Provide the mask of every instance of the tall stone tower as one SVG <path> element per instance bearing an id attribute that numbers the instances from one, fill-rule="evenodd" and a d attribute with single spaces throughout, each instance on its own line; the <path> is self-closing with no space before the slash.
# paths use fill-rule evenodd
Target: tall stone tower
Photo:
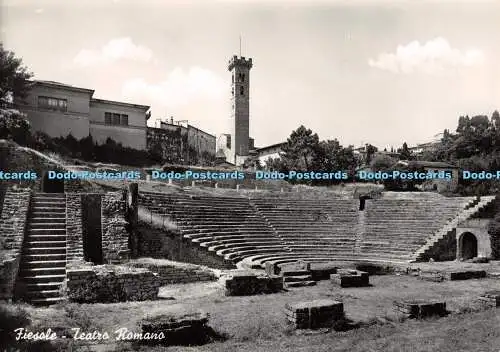
<path id="1" fill-rule="evenodd" d="M 237 165 L 241 165 L 249 154 L 249 75 L 252 65 L 252 59 L 241 56 L 234 55 L 229 61 L 228 68 L 232 75 L 231 98 L 231 145 L 230 156 L 228 161 Z"/>

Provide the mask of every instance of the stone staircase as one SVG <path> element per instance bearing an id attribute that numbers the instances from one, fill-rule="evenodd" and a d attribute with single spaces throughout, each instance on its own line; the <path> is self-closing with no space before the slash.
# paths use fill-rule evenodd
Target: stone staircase
<path id="1" fill-rule="evenodd" d="M 316 281 L 313 280 L 310 271 L 306 270 L 294 270 L 292 271 L 285 271 L 281 273 L 283 280 L 284 288 L 288 288 L 308 286 L 312 286 L 316 285 Z"/>
<path id="2" fill-rule="evenodd" d="M 61 301 L 60 287 L 65 278 L 66 268 L 66 204 L 65 193 L 35 193 L 32 198 L 22 255 L 18 283 L 18 287 L 23 287 L 19 295 L 24 301 L 37 305 L 48 305 Z"/>
<path id="3" fill-rule="evenodd" d="M 427 241 L 424 245 L 417 250 L 411 257 L 410 262 L 415 262 L 423 259 L 423 258 L 429 250 L 441 240 L 445 238 L 448 234 L 456 228 L 462 221 L 466 220 L 486 206 L 495 199 L 495 196 L 482 196 L 478 201 L 474 201 L 471 206 L 467 208 L 457 216 L 451 220 L 431 237 Z"/>

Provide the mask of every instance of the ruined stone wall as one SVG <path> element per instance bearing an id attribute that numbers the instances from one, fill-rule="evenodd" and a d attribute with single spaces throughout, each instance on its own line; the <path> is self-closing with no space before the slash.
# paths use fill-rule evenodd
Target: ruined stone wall
<path id="1" fill-rule="evenodd" d="M 491 248 L 491 257 L 494 259 L 500 259 L 500 235 L 494 235 L 490 234 Z"/>
<path id="2" fill-rule="evenodd" d="M 189 240 L 183 239 L 181 234 L 164 230 L 156 229 L 140 223 L 136 231 L 138 246 L 138 256 L 148 257 L 169 259 L 173 261 L 184 262 L 207 266 L 211 268 L 225 269 L 230 268 L 235 268 L 234 264 L 226 262 L 221 258 L 217 256 L 212 252 L 208 252 L 206 248 L 201 248 L 192 244 Z"/>
<path id="3" fill-rule="evenodd" d="M 202 281 L 212 281 L 217 279 L 215 273 L 207 268 L 202 266 L 192 264 L 168 263 L 161 263 L 161 260 L 156 260 L 157 262 L 147 260 L 146 258 L 131 262 L 128 265 L 135 267 L 145 268 L 153 272 L 158 274 L 162 285 L 197 282 Z"/>
<path id="4" fill-rule="evenodd" d="M 102 242 L 103 258 L 106 263 L 117 263 L 125 261 L 129 258 L 129 235 L 127 230 L 126 211 L 126 202 L 124 192 L 121 191 L 117 192 L 109 192 L 103 195 L 101 202 L 101 216 Z"/>
<path id="5" fill-rule="evenodd" d="M 77 193 L 66 193 L 66 225 L 67 241 L 66 245 L 67 251 L 67 262 L 79 262 L 84 260 L 83 245 L 83 235 L 82 212 L 82 208 L 81 195 Z"/>
<path id="6" fill-rule="evenodd" d="M 97 264 L 102 264 L 102 261 L 96 260 L 96 258 L 102 257 L 101 242 L 102 244 L 101 215 L 101 199 L 104 194 L 86 193 L 81 195 L 82 203 L 82 213 L 83 235 L 84 257 L 86 261 L 91 261 Z"/>
<path id="7" fill-rule="evenodd" d="M 7 190 L 7 185 L 4 183 L 0 183 L 0 215 L 1 217 L 3 206 L 3 205 L 5 194 Z"/>
<path id="8" fill-rule="evenodd" d="M 147 269 L 124 267 L 116 265 L 108 265 L 88 266 L 74 267 L 67 270 L 67 278 L 64 289 L 70 301 L 82 303 L 102 303 L 149 300 L 156 299 L 158 295 L 160 285 L 160 281 L 157 275 Z"/>
<path id="9" fill-rule="evenodd" d="M 13 298 L 15 282 L 18 274 L 20 260 L 29 209 L 31 194 L 30 189 L 8 189 L 5 195 L 3 209 L 0 219 L 0 299 L 9 300 Z"/>

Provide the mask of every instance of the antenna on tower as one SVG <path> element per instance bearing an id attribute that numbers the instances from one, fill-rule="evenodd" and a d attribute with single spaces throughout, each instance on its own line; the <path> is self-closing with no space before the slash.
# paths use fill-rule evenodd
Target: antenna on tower
<path id="1" fill-rule="evenodd" d="M 241 58 L 241 35 L 240 33 L 239 40 L 239 54 Z"/>

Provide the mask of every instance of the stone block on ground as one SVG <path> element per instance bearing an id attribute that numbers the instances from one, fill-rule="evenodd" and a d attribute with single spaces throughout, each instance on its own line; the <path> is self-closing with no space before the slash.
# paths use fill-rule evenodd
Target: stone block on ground
<path id="1" fill-rule="evenodd" d="M 369 277 L 368 273 L 356 270 L 340 269 L 337 273 L 330 276 L 330 280 L 336 285 L 343 287 L 364 287 L 369 286 Z"/>
<path id="2" fill-rule="evenodd" d="M 419 279 L 427 281 L 437 282 L 441 282 L 445 280 L 445 276 L 444 274 L 440 272 L 430 271 L 421 271 L 418 276 Z"/>
<path id="3" fill-rule="evenodd" d="M 495 307 L 500 307 L 500 290 L 495 290 L 497 291 L 489 291 L 482 294 L 479 298 L 481 301 L 490 306 Z"/>
<path id="4" fill-rule="evenodd" d="M 337 301 L 325 299 L 316 300 L 294 303 L 287 303 L 285 306 L 285 314 L 287 321 L 293 325 L 297 329 L 313 329 L 329 327 L 333 327 L 336 322 L 344 318 L 344 310 L 343 303 Z"/>
<path id="5" fill-rule="evenodd" d="M 155 336 L 155 339 L 144 340 L 144 342 L 152 344 L 175 345 L 197 345 L 209 342 L 211 329 L 207 325 L 210 316 L 204 312 L 188 312 L 190 313 L 162 314 L 154 316 L 149 316 L 141 321 L 141 327 L 143 336 Z"/>
<path id="6" fill-rule="evenodd" d="M 420 271 L 419 278 L 423 280 L 436 282 L 447 281 L 464 280 L 481 278 L 485 278 L 487 275 L 485 270 L 462 270 L 458 271 Z"/>
<path id="7" fill-rule="evenodd" d="M 435 300 L 402 300 L 398 301 L 393 301 L 393 308 L 397 311 L 404 314 L 410 318 L 416 318 L 418 319 L 433 316 L 444 316 L 447 314 L 446 307 L 446 302 Z"/>
<path id="8" fill-rule="evenodd" d="M 275 293 L 283 290 L 283 281 L 280 276 L 272 275 L 259 275 L 255 273 L 246 271 L 234 271 L 227 277 L 223 279 L 224 283 L 225 296 L 236 296 L 260 294 L 271 293 Z"/>
<path id="9" fill-rule="evenodd" d="M 337 274 L 339 268 L 338 267 L 335 263 L 318 263 L 316 264 L 312 264 L 311 267 L 311 271 L 310 269 L 311 276 L 314 281 L 326 280 L 330 280 L 330 275 L 335 274 Z"/>
<path id="10" fill-rule="evenodd" d="M 480 278 L 485 278 L 486 276 L 486 271 L 484 270 L 462 270 L 464 271 L 459 271 L 447 272 L 446 274 L 446 278 L 453 281 L 454 280 L 464 280 Z"/>

